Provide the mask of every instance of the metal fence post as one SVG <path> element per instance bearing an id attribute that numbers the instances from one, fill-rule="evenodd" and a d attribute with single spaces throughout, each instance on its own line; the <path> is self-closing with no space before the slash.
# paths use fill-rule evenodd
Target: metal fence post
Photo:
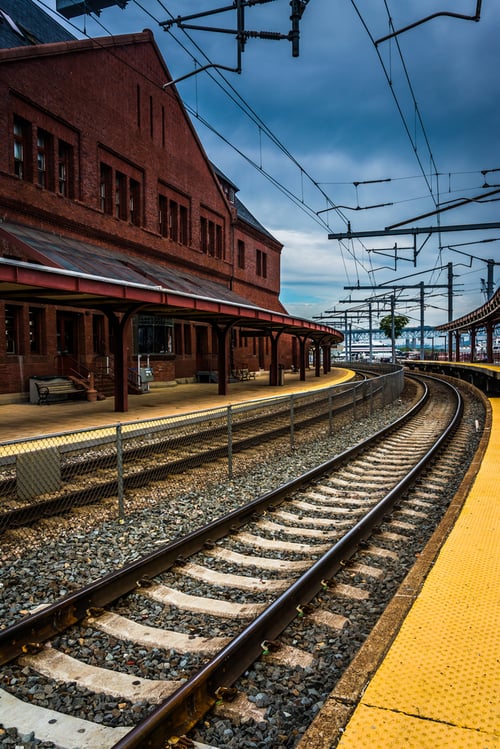
<path id="1" fill-rule="evenodd" d="M 291 393 L 290 400 L 290 446 L 293 451 L 294 448 L 294 397 Z"/>
<path id="2" fill-rule="evenodd" d="M 232 407 L 230 404 L 227 408 L 227 429 L 228 451 L 228 477 L 231 481 L 233 477 L 233 452 L 232 423 Z"/>
<path id="3" fill-rule="evenodd" d="M 328 396 L 328 403 L 329 425 L 329 436 L 332 436 L 333 432 L 333 402 L 332 391 L 333 390 L 329 389 Z"/>
<path id="4" fill-rule="evenodd" d="M 121 424 L 117 424 L 116 431 L 117 466 L 118 503 L 119 514 L 119 518 L 123 519 L 125 515 L 124 510 L 124 487 L 123 464 L 123 441 Z"/>

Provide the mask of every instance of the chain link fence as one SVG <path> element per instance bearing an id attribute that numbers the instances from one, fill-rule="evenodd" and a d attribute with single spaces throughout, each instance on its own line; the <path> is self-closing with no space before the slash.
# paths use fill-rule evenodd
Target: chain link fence
<path id="1" fill-rule="evenodd" d="M 271 440 L 285 440 L 292 451 L 300 439 L 311 439 L 311 429 L 319 435 L 333 434 L 398 398 L 403 388 L 404 378 L 402 369 L 391 365 L 363 365 L 363 371 L 370 370 L 377 376 L 361 381 L 341 384 L 309 392 L 257 400 L 193 413 L 48 435 L 0 443 L 0 532 L 79 507 L 108 500 L 116 502 L 116 512 L 121 517 L 125 516 L 127 492 L 140 489 L 209 463 L 224 461 L 227 465 L 227 477 L 231 480 L 239 452 L 257 448 Z M 346 362 L 341 365 L 354 368 L 357 364 Z"/>

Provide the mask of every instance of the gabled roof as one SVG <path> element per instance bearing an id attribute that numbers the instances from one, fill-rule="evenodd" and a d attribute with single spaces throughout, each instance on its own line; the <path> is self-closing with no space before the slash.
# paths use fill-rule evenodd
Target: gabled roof
<path id="1" fill-rule="evenodd" d="M 222 184 L 226 183 L 233 190 L 234 194 L 233 204 L 237 212 L 237 217 L 259 232 L 263 234 L 281 246 L 282 246 L 280 242 L 261 224 L 236 195 L 239 190 L 236 184 L 229 179 L 220 169 L 220 168 L 211 161 L 211 165 L 217 177 Z"/>
<path id="2" fill-rule="evenodd" d="M 242 202 L 235 195 L 235 206 L 237 210 L 237 217 L 261 233 L 265 235 L 281 246 L 282 246 L 280 242 L 259 222 Z"/>
<path id="3" fill-rule="evenodd" d="M 16 47 L 73 40 L 76 38 L 42 9 L 30 0 L 0 0 L 0 48 L 12 48 Z"/>

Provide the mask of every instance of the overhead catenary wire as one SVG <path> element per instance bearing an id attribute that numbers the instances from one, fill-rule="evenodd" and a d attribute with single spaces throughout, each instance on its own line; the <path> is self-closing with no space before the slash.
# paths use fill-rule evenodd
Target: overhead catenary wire
<path id="1" fill-rule="evenodd" d="M 318 221 L 317 212 L 307 203 L 304 193 L 304 179 L 309 180 L 315 189 L 319 191 L 325 201 L 342 221 L 347 224 L 349 219 L 338 209 L 334 202 L 321 186 L 332 183 L 319 182 L 313 178 L 275 135 L 263 120 L 257 115 L 249 104 L 222 74 L 209 75 L 231 100 L 256 126 L 259 133 L 259 157 L 258 162 L 244 154 L 241 149 L 235 148 L 233 141 L 223 135 L 216 126 L 210 125 L 211 131 L 239 154 L 289 200 L 319 226 L 329 229 L 328 221 Z M 278 178 L 268 173 L 265 167 L 262 151 L 262 136 L 267 137 L 297 169 L 300 180 L 300 190 L 290 189 Z M 439 183 L 437 198 L 430 180 L 435 177 L 439 182 L 440 174 L 437 169 L 427 136 L 425 136 L 430 156 L 432 169 L 430 175 L 424 166 L 417 149 L 416 156 L 424 180 L 434 201 L 439 203 Z M 360 253 L 352 242 L 341 245 L 342 258 L 345 266 L 344 253 L 352 257 L 358 268 L 369 275 L 373 273 L 372 256 L 368 255 L 370 268 L 366 267 L 360 259 Z M 401 108 L 400 115 L 407 130 L 409 139 L 415 152 L 416 146 L 415 138 Z M 185 50 L 195 64 L 201 65 L 201 61 L 196 59 L 178 37 L 170 32 L 171 38 Z M 132 1 L 157 24 L 160 20 L 147 8 L 137 0 Z M 188 109 L 189 113 L 197 119 L 205 127 L 209 126 L 206 118 L 201 117 L 199 113 Z M 170 14 L 163 1 L 156 0 L 164 13 Z M 399 103 L 396 90 L 392 87 L 391 91 L 398 107 Z M 114 36 L 101 22 L 96 21 L 107 34 Z M 414 106 L 414 113 L 421 122 L 420 109 Z M 390 81 L 387 71 L 381 58 L 382 68 Z M 183 32 L 192 44 L 196 44 L 187 33 Z M 198 54 L 209 60 L 201 49 Z M 360 242 L 361 248 L 366 252 L 366 247 Z M 42 0 L 38 0 L 43 6 L 48 7 Z M 367 28 L 369 36 L 373 44 L 373 38 Z M 410 88 L 409 74 L 405 70 Z M 412 90 L 414 105 L 416 100 Z M 401 61 L 405 69 L 404 60 Z"/>

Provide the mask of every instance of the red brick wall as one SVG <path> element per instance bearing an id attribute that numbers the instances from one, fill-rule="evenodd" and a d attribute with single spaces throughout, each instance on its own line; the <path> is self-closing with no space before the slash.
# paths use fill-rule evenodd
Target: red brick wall
<path id="1" fill-rule="evenodd" d="M 248 300 L 249 304 L 284 311 L 279 301 L 281 244 L 242 221 L 234 222 L 234 209 L 227 201 L 174 88 L 162 89 L 169 75 L 149 31 L 113 40 L 108 38 L 0 51 L 0 150 L 0 216 L 3 220 L 23 223 L 104 246 L 115 246 L 131 255 L 145 257 L 217 282 Z M 36 152 L 36 128 L 41 128 L 53 137 L 52 156 L 55 162 L 58 138 L 73 147 L 75 195 L 70 199 L 36 184 L 36 173 L 30 181 L 14 176 L 13 116 L 32 122 L 32 149 Z M 30 354 L 26 309 L 23 313 L 23 338 L 19 355 L 7 355 L 0 335 L 0 365 L 5 373 L 0 392 L 25 392 L 31 374 L 52 374 L 57 350 L 56 311 L 48 308 L 46 320 L 44 356 Z M 101 211 L 99 191 L 101 161 L 141 183 L 141 226 L 137 226 Z M 161 235 L 158 214 L 158 188 L 178 193 L 190 208 L 190 235 L 187 245 Z M 222 258 L 203 253 L 200 246 L 200 218 L 203 214 L 222 226 Z M 196 370 L 195 341 L 191 354 L 180 355 L 178 365 L 159 361 L 153 364 L 158 379 L 189 376 Z M 79 354 L 91 369 L 93 359 L 92 316 L 79 311 L 82 316 L 79 328 Z M 235 354 L 252 368 L 257 368 L 258 358 L 246 344 Z M 238 238 L 246 243 L 246 268 L 238 268 L 235 256 Z M 256 270 L 256 250 L 266 254 L 266 277 Z M 0 253 L 12 255 L 12 248 L 0 244 Z M 3 327 L 3 308 L 0 304 L 0 323 Z"/>

